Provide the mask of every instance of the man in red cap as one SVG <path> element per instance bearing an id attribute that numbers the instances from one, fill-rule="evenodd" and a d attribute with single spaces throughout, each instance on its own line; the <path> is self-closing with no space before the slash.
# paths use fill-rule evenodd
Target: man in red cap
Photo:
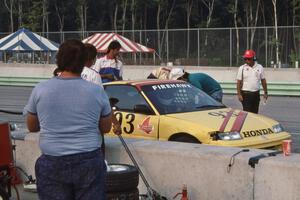
<path id="1" fill-rule="evenodd" d="M 267 83 L 265 77 L 264 70 L 262 66 L 256 62 L 256 53 L 252 50 L 246 50 L 243 56 L 244 61 L 245 59 L 245 64 L 239 67 L 239 68 L 237 76 L 237 93 L 239 101 L 241 102 L 243 106 L 243 110 L 255 113 L 258 113 L 259 104 L 260 100 L 260 82 L 261 82 L 264 92 L 264 101 L 266 101 L 268 97 L 267 88 Z"/>

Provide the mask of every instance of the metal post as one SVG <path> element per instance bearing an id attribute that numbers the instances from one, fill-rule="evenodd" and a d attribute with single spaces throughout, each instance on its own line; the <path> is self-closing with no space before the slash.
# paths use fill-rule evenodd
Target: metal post
<path id="1" fill-rule="evenodd" d="M 232 67 L 232 28 L 230 28 L 230 67 Z"/>
<path id="2" fill-rule="evenodd" d="M 197 43 L 198 51 L 197 49 L 198 53 L 198 58 L 197 61 L 198 59 L 197 63 L 199 67 L 200 65 L 200 37 L 199 28 L 197 31 Z"/>
<path id="3" fill-rule="evenodd" d="M 139 56 L 139 64 L 141 65 L 142 58 L 142 54 L 140 51 Z M 140 44 L 142 44 L 142 34 L 140 29 L 140 35 L 139 33 L 140 38 L 139 42 L 140 40 Z M 147 46 L 147 45 L 146 44 L 146 46 Z"/>
<path id="4" fill-rule="evenodd" d="M 167 52 L 167 62 L 169 62 L 169 31 L 167 30 L 166 38 Z"/>
<path id="5" fill-rule="evenodd" d="M 265 67 L 269 66 L 268 65 L 268 31 L 266 26 L 265 31 Z"/>

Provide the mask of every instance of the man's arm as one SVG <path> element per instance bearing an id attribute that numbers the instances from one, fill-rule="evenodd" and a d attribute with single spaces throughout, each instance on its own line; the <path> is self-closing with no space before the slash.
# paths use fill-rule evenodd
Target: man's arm
<path id="1" fill-rule="evenodd" d="M 32 113 L 27 113 L 26 120 L 27 126 L 29 131 L 32 132 L 36 132 L 40 131 L 40 127 L 39 122 L 37 115 L 31 114 Z"/>
<path id="2" fill-rule="evenodd" d="M 242 81 L 241 80 L 237 80 L 237 86 L 236 84 L 237 90 L 237 95 L 240 102 L 244 101 L 243 100 L 242 93 Z"/>
<path id="3" fill-rule="evenodd" d="M 264 91 L 264 95 L 263 95 L 265 100 L 267 100 L 268 96 L 267 85 L 266 79 L 261 79 L 261 83 Z"/>

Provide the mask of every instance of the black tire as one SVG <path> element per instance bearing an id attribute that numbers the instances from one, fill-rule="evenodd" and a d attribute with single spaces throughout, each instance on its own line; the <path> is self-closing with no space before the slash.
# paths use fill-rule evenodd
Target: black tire
<path id="1" fill-rule="evenodd" d="M 4 189 L 0 188 L 0 200 L 9 200 L 9 195 L 8 194 Z"/>
<path id="2" fill-rule="evenodd" d="M 200 144 L 201 142 L 197 139 L 194 137 L 187 135 L 182 135 L 178 136 L 172 139 L 171 141 L 181 142 L 190 143 L 196 143 Z"/>
<path id="3" fill-rule="evenodd" d="M 133 166 L 125 164 L 110 164 L 108 165 L 110 169 L 109 171 L 108 169 L 106 180 L 106 193 L 113 193 L 118 192 L 131 191 L 137 188 L 139 181 L 139 174 L 137 169 Z"/>
<path id="4" fill-rule="evenodd" d="M 122 192 L 106 193 L 106 200 L 139 200 L 139 191 L 136 187 L 136 189 L 130 191 Z"/>

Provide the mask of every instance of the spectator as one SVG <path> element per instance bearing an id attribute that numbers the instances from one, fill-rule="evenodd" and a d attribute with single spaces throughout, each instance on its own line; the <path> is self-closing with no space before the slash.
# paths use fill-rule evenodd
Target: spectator
<path id="1" fill-rule="evenodd" d="M 265 101 L 266 101 L 268 97 L 267 88 L 267 83 L 265 77 L 264 70 L 262 66 L 256 62 L 256 53 L 252 50 L 246 50 L 243 56 L 244 60 L 245 60 L 245 64 L 239 67 L 239 68 L 237 76 L 237 93 L 239 101 L 241 102 L 243 106 L 243 110 L 255 113 L 258 113 L 259 108 L 260 96 L 260 81 L 262 85 L 264 92 L 264 97 Z"/>
<path id="2" fill-rule="evenodd" d="M 117 40 L 113 41 L 109 44 L 108 49 L 105 56 L 97 60 L 94 67 L 95 70 L 100 73 L 102 80 L 103 83 L 109 82 L 117 80 L 122 80 L 123 66 L 122 62 L 119 60 L 117 58 L 119 54 L 121 47 L 120 43 Z"/>
<path id="3" fill-rule="evenodd" d="M 170 79 L 177 80 L 175 79 L 182 80 L 183 80 L 188 82 L 194 86 L 202 90 L 217 101 L 222 102 L 223 93 L 220 85 L 218 82 L 208 75 L 204 73 L 189 73 L 180 68 L 176 68 L 171 71 L 170 75 Z"/>
<path id="4" fill-rule="evenodd" d="M 81 74 L 81 77 L 86 80 L 94 83 L 102 87 L 102 82 L 101 77 L 97 71 L 92 68 L 91 68 L 94 64 L 96 60 L 97 52 L 96 48 L 91 44 L 83 44 L 85 45 L 86 53 L 86 59 L 85 66 Z"/>
<path id="5" fill-rule="evenodd" d="M 86 53 L 86 59 L 85 66 L 81 74 L 81 77 L 86 80 L 96 84 L 102 87 L 103 88 L 101 77 L 99 73 L 90 67 L 94 65 L 96 59 L 97 53 L 97 51 L 95 47 L 91 44 L 83 44 L 85 45 Z M 119 122 L 116 118 L 115 115 L 112 115 L 113 131 L 116 134 L 120 134 L 122 133 L 121 128 L 121 126 Z M 101 134 L 102 138 L 101 150 L 102 150 L 103 155 L 105 155 L 105 144 L 104 139 L 105 141 L 104 134 Z"/>
<path id="6" fill-rule="evenodd" d="M 101 199 L 105 199 L 105 182 L 106 166 L 104 162 L 104 158 L 100 149 L 101 142 L 99 139 L 99 134 L 109 132 L 111 128 L 111 109 L 108 98 L 103 89 L 96 85 L 82 79 L 80 75 L 83 69 L 86 57 L 84 44 L 77 40 L 69 40 L 61 44 L 57 56 L 57 66 L 61 71 L 61 75 L 54 77 L 47 81 L 37 84 L 33 90 L 27 104 L 24 109 L 24 113 L 26 113 L 27 126 L 30 132 L 35 132 L 40 131 L 39 145 L 42 153 L 36 162 L 35 169 L 39 199 L 45 200 L 60 199 L 83 199 L 88 200 Z"/>

